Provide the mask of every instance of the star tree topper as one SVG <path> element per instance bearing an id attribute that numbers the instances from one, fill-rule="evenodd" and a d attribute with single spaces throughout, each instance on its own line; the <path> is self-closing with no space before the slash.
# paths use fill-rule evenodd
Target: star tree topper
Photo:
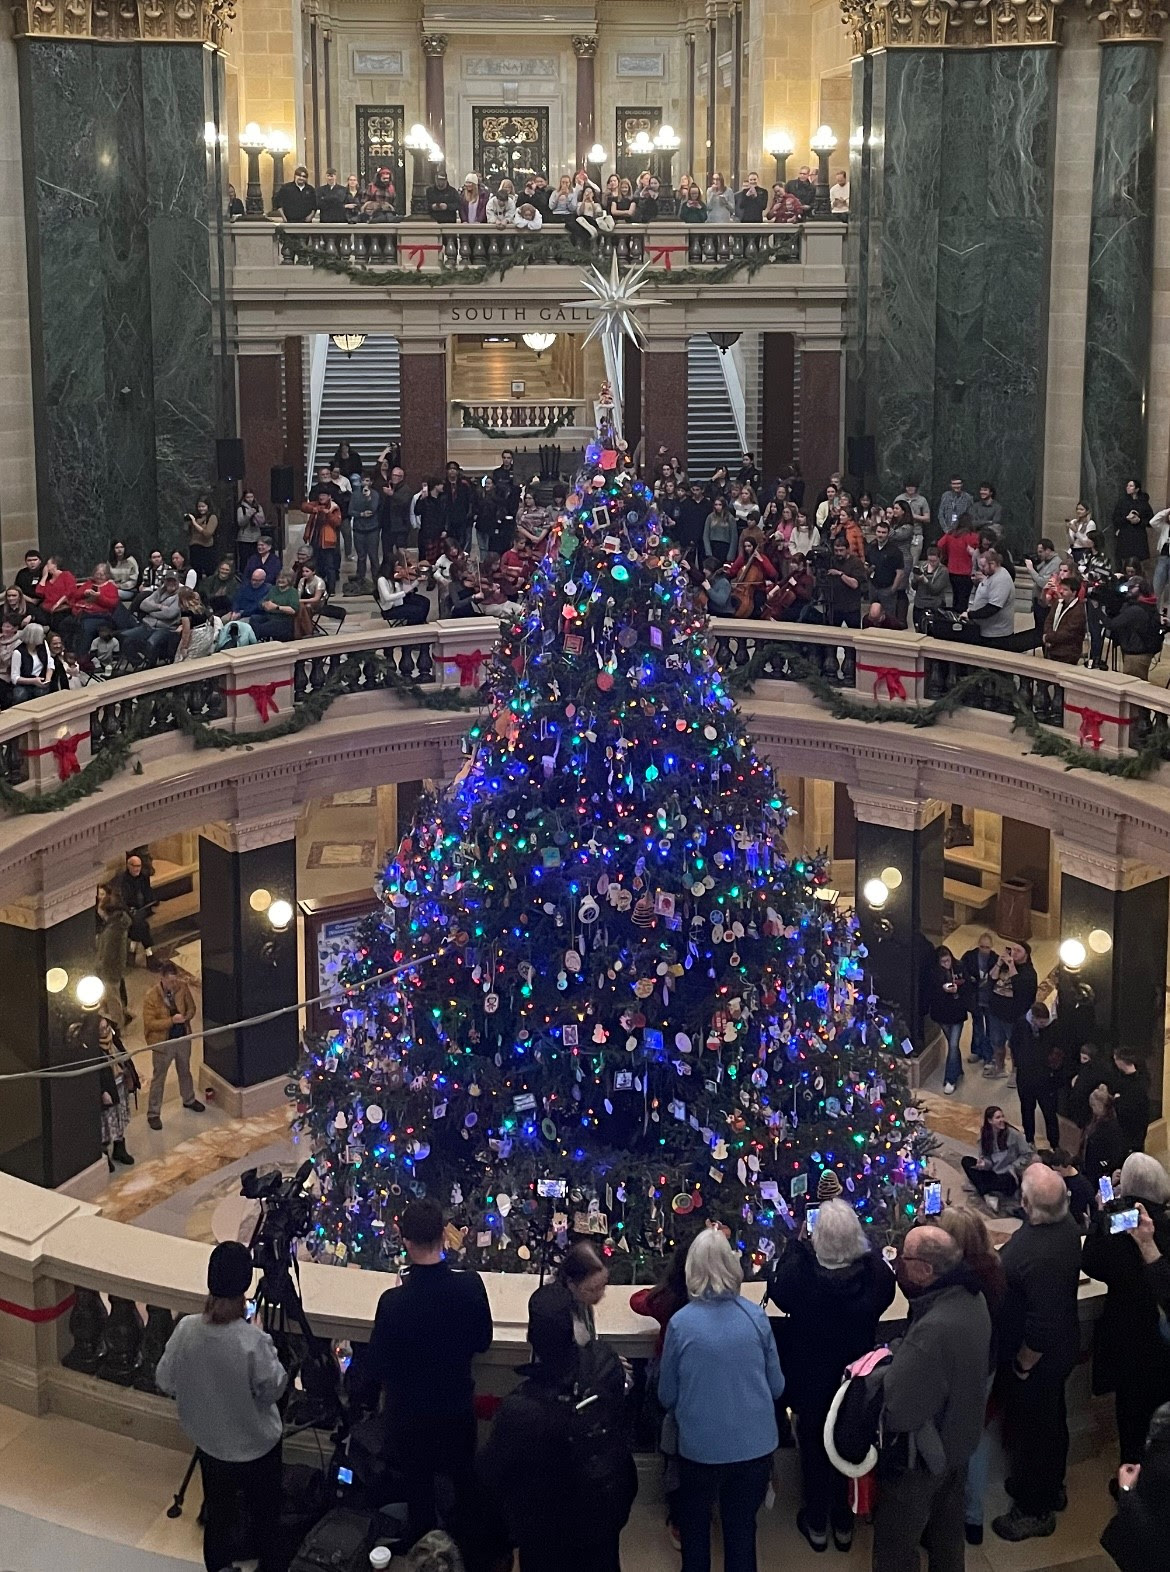
<path id="1" fill-rule="evenodd" d="M 610 271 L 608 277 L 595 266 L 586 269 L 581 282 L 592 298 L 567 303 L 573 307 L 582 307 L 598 313 L 585 342 L 597 338 L 608 352 L 612 362 L 617 362 L 622 339 L 627 337 L 639 348 L 644 347 L 645 335 L 636 314 L 637 309 L 665 304 L 665 302 L 648 298 L 642 293 L 650 270 L 649 263 L 643 263 L 623 276 L 620 272 L 616 252 L 611 257 Z"/>

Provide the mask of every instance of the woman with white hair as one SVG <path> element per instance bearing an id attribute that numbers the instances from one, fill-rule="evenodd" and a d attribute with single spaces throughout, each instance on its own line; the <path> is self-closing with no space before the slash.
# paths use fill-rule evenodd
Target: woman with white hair
<path id="1" fill-rule="evenodd" d="M 54 659 L 47 646 L 44 626 L 35 622 L 29 622 L 20 629 L 11 657 L 9 676 L 12 687 L 14 704 L 24 702 L 51 691 L 55 666 Z"/>
<path id="2" fill-rule="evenodd" d="M 1082 1267 L 1087 1275 L 1108 1285 L 1105 1306 L 1095 1326 L 1093 1356 L 1093 1394 L 1114 1393 L 1121 1464 L 1139 1463 L 1153 1411 L 1170 1398 L 1170 1349 L 1161 1334 L 1158 1302 L 1132 1230 L 1111 1231 L 1117 1214 L 1134 1210 L 1140 1201 L 1153 1221 L 1155 1242 L 1163 1255 L 1170 1255 L 1170 1177 L 1155 1158 L 1140 1152 L 1129 1155 L 1122 1164 L 1117 1201 L 1107 1210 L 1099 1201 L 1083 1246 Z"/>
<path id="3" fill-rule="evenodd" d="M 756 1572 L 756 1516 L 767 1492 L 772 1454 L 779 1442 L 774 1404 L 784 1392 L 784 1379 L 767 1316 L 759 1306 L 741 1297 L 742 1268 L 734 1250 L 720 1229 L 707 1229 L 696 1237 L 687 1253 L 686 1286 L 691 1300 L 669 1321 L 659 1374 L 658 1399 L 677 1421 L 680 1477 L 678 1520 L 682 1552 L 682 1572 L 709 1572 L 711 1512 L 718 1500 L 722 1525 L 725 1572 Z"/>
<path id="4" fill-rule="evenodd" d="M 810 1239 L 803 1234 L 790 1244 L 771 1270 L 768 1297 L 788 1319 L 774 1322 L 784 1350 L 788 1381 L 788 1402 L 796 1413 L 803 1500 L 796 1524 L 815 1551 L 826 1550 L 830 1526 L 837 1549 L 848 1552 L 853 1538 L 853 1518 L 848 1499 L 848 1480 L 835 1469 L 826 1456 L 823 1441 L 825 1419 L 846 1365 L 875 1347 L 879 1319 L 893 1300 L 896 1278 L 881 1256 L 871 1250 L 852 1206 L 841 1198 L 821 1203 Z"/>

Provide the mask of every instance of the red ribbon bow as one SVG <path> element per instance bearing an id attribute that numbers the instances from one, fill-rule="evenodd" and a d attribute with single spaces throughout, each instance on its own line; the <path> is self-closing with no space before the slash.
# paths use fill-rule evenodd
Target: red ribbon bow
<path id="1" fill-rule="evenodd" d="M 1128 717 L 1110 715 L 1087 706 L 1083 707 L 1066 703 L 1065 708 L 1068 712 L 1080 717 L 1078 741 L 1081 745 L 1086 745 L 1098 752 L 1102 743 L 1101 727 L 1106 722 L 1123 728 L 1131 723 Z"/>
<path id="2" fill-rule="evenodd" d="M 78 745 L 88 737 L 88 733 L 79 733 L 56 739 L 53 743 L 40 748 L 27 750 L 29 758 L 50 754 L 54 755 L 57 765 L 58 779 L 63 782 L 71 776 L 80 772 L 81 768 L 78 758 Z"/>
<path id="3" fill-rule="evenodd" d="M 857 670 L 874 675 L 874 693 L 876 698 L 879 688 L 884 685 L 888 699 L 893 700 L 905 701 L 908 696 L 902 679 L 907 678 L 916 682 L 922 674 L 916 671 L 883 666 L 874 666 L 858 663 Z"/>
<path id="4" fill-rule="evenodd" d="M 248 696 L 252 701 L 261 722 L 265 724 L 273 714 L 279 713 L 279 708 L 275 696 L 277 688 L 292 686 L 292 678 L 261 684 L 256 684 L 224 691 L 226 697 Z"/>
<path id="5" fill-rule="evenodd" d="M 659 245 L 648 248 L 647 260 L 651 263 L 662 262 L 664 266 L 664 270 L 668 272 L 672 270 L 672 266 L 670 258 L 672 253 L 680 253 L 685 256 L 688 252 L 688 247 L 684 244 L 676 244 L 672 245 Z"/>
<path id="6" fill-rule="evenodd" d="M 459 672 L 461 687 L 477 686 L 481 666 L 486 657 L 485 653 L 478 649 L 472 652 L 455 654 L 445 657 L 446 663 L 455 665 Z"/>
<path id="7" fill-rule="evenodd" d="M 411 243 L 403 247 L 404 255 L 409 259 L 416 259 L 416 271 L 422 270 L 426 254 L 432 252 L 441 253 L 443 248 L 441 243 Z"/>

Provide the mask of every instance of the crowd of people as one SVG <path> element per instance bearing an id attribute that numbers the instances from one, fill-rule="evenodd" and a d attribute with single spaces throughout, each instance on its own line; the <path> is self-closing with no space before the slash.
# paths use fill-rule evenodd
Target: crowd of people
<path id="1" fill-rule="evenodd" d="M 610 173 L 603 185 L 583 168 L 560 177 L 554 185 L 544 174 L 533 174 L 519 185 L 505 177 L 493 186 L 474 171 L 456 188 L 441 167 L 425 191 L 425 213 L 437 223 L 483 225 L 536 232 L 549 224 L 567 230 L 573 238 L 590 239 L 621 224 L 647 224 L 671 219 L 692 223 L 800 223 L 810 216 L 817 191 L 812 169 L 803 165 L 792 180 L 765 185 L 754 170 L 737 190 L 729 187 L 722 173 L 715 172 L 708 187 L 684 173 L 673 192 L 648 168 L 631 178 Z M 292 178 L 274 193 L 272 210 L 288 223 L 334 223 L 385 222 L 404 217 L 404 194 L 396 191 L 392 169 L 381 166 L 365 185 L 352 173 L 342 184 L 335 169 L 328 169 L 324 183 L 314 188 L 305 166 L 298 165 Z M 831 217 L 847 219 L 849 206 L 848 172 L 837 170 L 829 187 L 828 205 Z M 243 218 L 244 206 L 229 187 L 228 217 Z"/>
<path id="2" fill-rule="evenodd" d="M 873 1572 L 916 1572 L 923 1547 L 929 1572 L 962 1568 L 966 1544 L 981 1544 L 994 1429 L 1003 1433 L 1009 1506 L 991 1525 L 1009 1543 L 1050 1536 L 1068 1503 L 1066 1386 L 1082 1349 L 1078 1286 L 1083 1271 L 1108 1285 L 1093 1352 L 1099 1390 L 1116 1390 L 1120 1460 L 1111 1487 L 1118 1510 L 1101 1539 L 1123 1572 L 1150 1572 L 1150 1528 L 1168 1524 L 1164 1455 L 1170 1419 L 1170 1348 L 1159 1329 L 1170 1305 L 1170 1180 L 1157 1162 L 1137 1152 L 1113 1176 L 1117 1198 L 1094 1195 L 1078 1222 L 1073 1188 L 1055 1164 L 1034 1160 L 1022 1170 L 1020 1228 L 995 1242 L 977 1209 L 948 1205 L 878 1251 L 831 1169 L 821 1175 L 813 1226 L 802 1226 L 768 1269 L 765 1294 L 742 1292 L 746 1274 L 727 1223 L 715 1215 L 680 1243 L 655 1286 L 633 1294 L 631 1309 L 658 1322 L 657 1345 L 642 1382 L 597 1332 L 610 1271 L 590 1242 L 572 1244 L 554 1278 L 529 1297 L 527 1334 L 532 1359 L 480 1438 L 473 1363 L 494 1341 L 492 1312 L 482 1278 L 445 1261 L 443 1208 L 433 1198 L 411 1201 L 400 1220 L 407 1274 L 381 1297 L 369 1346 L 356 1354 L 349 1387 L 356 1402 L 382 1405 L 384 1462 L 407 1504 L 407 1539 L 432 1544 L 440 1517 L 473 1572 L 510 1566 L 515 1548 L 522 1572 L 620 1572 L 621 1541 L 639 1486 L 633 1458 L 634 1411 L 651 1418 L 665 1470 L 666 1525 L 685 1572 L 710 1572 L 712 1517 L 717 1507 L 726 1572 L 755 1572 L 757 1515 L 776 1483 L 776 1449 L 795 1445 L 801 1461 L 795 1524 L 814 1551 L 851 1549 L 855 1526 L 849 1479 L 873 1474 Z M 205 1313 L 183 1320 L 158 1366 L 157 1386 L 178 1400 L 180 1421 L 199 1449 L 206 1491 L 205 1567 L 224 1567 L 239 1492 L 245 1493 L 265 1572 L 280 1572 L 280 1397 L 287 1379 L 266 1334 L 245 1319 L 253 1268 L 248 1251 L 232 1242 L 211 1253 Z"/>

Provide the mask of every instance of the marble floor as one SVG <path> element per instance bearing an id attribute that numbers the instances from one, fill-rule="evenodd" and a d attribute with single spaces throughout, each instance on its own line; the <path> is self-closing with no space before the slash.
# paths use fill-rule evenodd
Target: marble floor
<path id="1" fill-rule="evenodd" d="M 184 1454 L 90 1428 L 59 1416 L 33 1418 L 0 1406 L 0 1559 L 8 1572 L 60 1572 L 61 1566 L 84 1566 L 87 1572 L 178 1572 L 201 1560 L 197 1476 L 181 1519 L 167 1519 L 166 1511 L 186 1465 Z M 1097 1538 L 1112 1509 L 1106 1490 L 1107 1464 L 1098 1458 L 1073 1467 L 1069 1477 L 1070 1504 L 1053 1538 L 1009 1546 L 989 1533 L 983 1548 L 967 1550 L 966 1572 L 1109 1572 L 1113 1564 L 1097 1549 Z M 793 1518 L 797 1485 L 796 1454 L 787 1452 L 777 1455 L 775 1506 L 760 1514 L 760 1564 L 762 1571 L 811 1572 L 818 1566 L 837 1566 L 844 1572 L 860 1572 L 869 1565 L 869 1531 L 862 1525 L 850 1556 L 815 1557 L 795 1528 Z M 645 1484 L 623 1539 L 623 1572 L 677 1572 L 679 1561 L 666 1536 L 652 1482 Z M 988 1514 L 1002 1510 L 1002 1493 L 993 1490 Z M 723 1561 L 717 1552 L 714 1567 L 719 1572 Z"/>

